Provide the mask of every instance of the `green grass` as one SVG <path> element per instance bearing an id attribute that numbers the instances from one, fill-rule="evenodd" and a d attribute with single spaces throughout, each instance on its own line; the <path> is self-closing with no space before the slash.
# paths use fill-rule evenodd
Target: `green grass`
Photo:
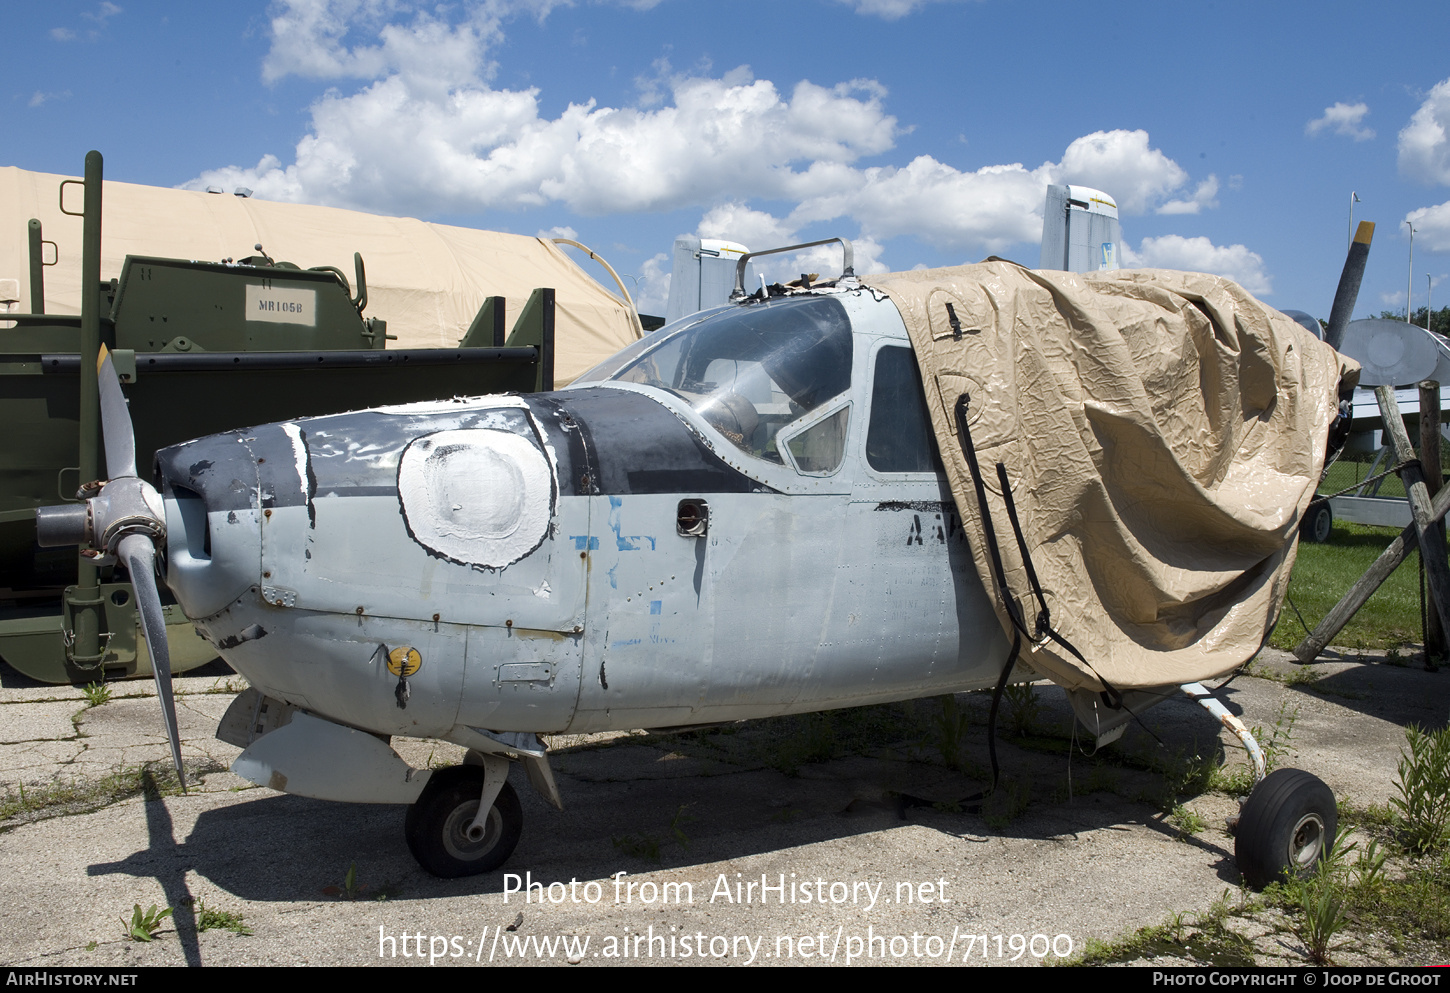
<path id="1" fill-rule="evenodd" d="M 1340 802 L 1339 836 L 1333 850 L 1310 877 L 1271 884 L 1256 898 L 1243 889 L 1237 908 L 1231 905 L 1229 891 L 1204 915 L 1175 914 L 1164 924 L 1131 932 L 1111 942 L 1090 941 L 1080 957 L 1066 964 L 1103 964 L 1169 957 L 1206 965 L 1254 965 L 1259 955 L 1301 954 L 1310 962 L 1326 966 L 1351 955 L 1378 964 L 1446 960 L 1450 955 L 1450 829 L 1446 829 L 1450 772 L 1450 729 L 1427 735 L 1412 727 L 1406 731 L 1407 746 L 1395 780 L 1397 794 L 1388 805 L 1359 808 Z M 1179 755 L 1162 768 L 1169 802 L 1176 793 L 1193 793 L 1206 784 L 1200 760 Z M 1167 818 L 1186 836 L 1196 827 L 1191 811 L 1177 803 Z M 1272 738 L 1288 747 L 1296 712 L 1281 711 Z"/>
<path id="2" fill-rule="evenodd" d="M 749 735 L 741 735 L 739 726 L 730 725 L 680 733 L 650 733 L 642 739 L 694 758 L 724 762 L 740 768 L 771 768 L 795 777 L 804 766 L 854 754 L 874 754 L 891 743 L 922 738 L 929 734 L 926 716 L 918 713 L 912 702 L 907 702 L 770 718 L 751 722 Z M 965 726 L 970 720 L 963 706 L 958 715 Z"/>
<path id="3" fill-rule="evenodd" d="M 194 900 L 186 898 L 181 901 L 182 905 L 192 913 L 196 930 L 202 932 L 209 930 L 226 930 L 240 935 L 251 936 L 254 932 L 240 913 L 208 906 L 203 898 Z"/>
<path id="4" fill-rule="evenodd" d="M 149 801 L 181 793 L 174 769 L 157 763 L 120 769 L 100 779 L 62 781 L 30 788 L 18 783 L 13 789 L 6 785 L 0 795 L 0 834 L 22 823 L 50 817 L 93 812 L 120 801 L 141 795 Z M 200 776 L 225 769 L 225 765 L 209 761 L 188 766 L 188 779 L 194 786 Z"/>
<path id="5" fill-rule="evenodd" d="M 1396 536 L 1396 530 L 1335 522 L 1330 541 L 1324 544 L 1301 542 L 1287 595 L 1310 628 L 1315 627 Z M 1411 556 L 1390 576 L 1332 642 L 1335 646 L 1366 649 L 1384 649 L 1421 640 L 1418 573 L 1415 557 Z M 1292 650 L 1307 634 L 1291 606 L 1286 603 L 1269 643 L 1277 649 Z"/>
<path id="6" fill-rule="evenodd" d="M 1443 849 L 1450 840 L 1450 727 L 1427 733 L 1412 723 L 1406 730 L 1407 750 L 1402 750 L 1395 786 L 1398 795 L 1391 797 L 1389 803 L 1394 810 L 1402 841 L 1413 851 L 1420 854 Z"/>
<path id="7" fill-rule="evenodd" d="M 1235 905 L 1229 891 L 1204 914 L 1176 913 L 1161 925 L 1138 929 L 1111 941 L 1089 940 L 1080 956 L 1060 964 L 1087 965 L 1150 961 L 1164 956 L 1201 965 L 1248 966 L 1303 955 L 1306 963 L 1335 964 L 1335 959 L 1358 955 L 1369 963 L 1386 964 L 1445 960 L 1450 952 L 1450 856 L 1439 852 L 1419 857 L 1395 844 L 1383 825 L 1366 830 L 1363 819 L 1348 811 L 1348 820 L 1376 837 L 1342 846 L 1339 858 L 1323 864 L 1309 880 L 1273 884 L 1256 897 L 1244 889 Z"/>
<path id="8" fill-rule="evenodd" d="M 1367 462 L 1351 462 L 1339 461 L 1332 466 L 1327 477 L 1318 489 L 1319 493 L 1327 495 L 1338 493 L 1348 487 L 1362 481 L 1368 477 L 1371 464 Z M 1397 474 L 1391 474 L 1381 481 L 1377 496 L 1404 498 L 1405 492 L 1402 481 Z M 1382 464 L 1377 473 L 1385 471 L 1391 464 Z"/>
<path id="9" fill-rule="evenodd" d="M 1172 914 L 1164 924 L 1142 928 L 1112 942 L 1089 939 L 1081 956 L 1057 964 L 1072 966 L 1116 964 L 1165 957 L 1189 960 L 1200 965 L 1247 967 L 1255 965 L 1255 943 L 1231 928 L 1230 924 L 1235 917 L 1250 915 L 1260 908 L 1253 903 L 1232 908 L 1229 903 L 1228 890 L 1204 915 Z"/>

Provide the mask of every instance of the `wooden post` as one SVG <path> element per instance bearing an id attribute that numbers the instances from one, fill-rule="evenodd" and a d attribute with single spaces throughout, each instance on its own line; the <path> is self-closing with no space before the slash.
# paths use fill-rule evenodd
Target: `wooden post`
<path id="1" fill-rule="evenodd" d="M 1425 477 L 1427 493 L 1433 498 L 1442 487 L 1442 471 L 1440 463 L 1440 383 L 1428 380 L 1418 383 L 1420 418 L 1420 455 Z M 1425 652 L 1427 666 L 1434 659 L 1443 659 L 1447 655 L 1445 632 L 1437 612 L 1431 610 L 1427 615 L 1427 628 Z M 1437 550 L 1437 558 L 1446 560 L 1446 536 L 1444 522 L 1440 521 L 1433 528 L 1432 543 Z"/>
<path id="2" fill-rule="evenodd" d="M 1397 461 L 1406 465 L 1399 471 L 1409 500 L 1421 553 L 1424 559 L 1430 601 L 1439 615 L 1443 630 L 1450 630 L 1450 562 L 1446 558 L 1442 545 L 1437 545 L 1434 540 L 1436 530 L 1422 467 L 1416 459 L 1405 428 L 1392 386 L 1378 386 L 1375 390 L 1385 428 L 1391 440 Z"/>
<path id="3" fill-rule="evenodd" d="M 1337 604 L 1330 610 L 1316 627 L 1292 652 L 1300 662 L 1312 662 L 1329 642 L 1346 624 L 1417 545 L 1416 538 L 1416 525 L 1412 523 L 1394 540 Z M 1441 521 L 1450 509 L 1450 487 L 1446 487 L 1434 498 L 1431 508 L 1434 520 Z"/>

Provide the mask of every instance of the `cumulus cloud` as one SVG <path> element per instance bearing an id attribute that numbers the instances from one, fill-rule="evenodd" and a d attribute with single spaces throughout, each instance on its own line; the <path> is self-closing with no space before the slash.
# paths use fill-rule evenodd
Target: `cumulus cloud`
<path id="1" fill-rule="evenodd" d="M 72 95 L 70 90 L 66 90 L 57 92 L 45 92 L 37 90 L 32 95 L 27 104 L 28 108 L 37 108 L 42 106 L 46 103 L 58 100 L 68 100 Z"/>
<path id="2" fill-rule="evenodd" d="M 736 241 L 755 251 L 818 240 L 819 236 L 807 237 L 800 232 L 796 215 L 785 219 L 735 202 L 714 207 L 703 216 L 695 233 L 700 237 Z M 769 282 L 788 282 L 803 273 L 815 273 L 825 277 L 840 274 L 843 259 L 842 248 L 838 243 L 812 247 L 798 252 L 765 257 L 752 261 L 756 273 L 764 275 Z M 853 268 L 858 275 L 889 271 L 881 257 L 883 246 L 874 238 L 864 233 L 851 239 L 853 251 Z"/>
<path id="3" fill-rule="evenodd" d="M 796 228 L 767 212 L 756 210 L 735 202 L 715 206 L 703 216 L 696 230 L 698 237 L 737 241 L 753 251 L 795 243 Z"/>
<path id="4" fill-rule="evenodd" d="M 1450 78 L 1437 84 L 1422 103 L 1398 137 L 1398 164 L 1401 173 L 1427 184 L 1450 184 Z"/>
<path id="5" fill-rule="evenodd" d="M 331 91 L 311 106 L 311 129 L 296 146 L 293 164 L 285 166 L 270 153 L 252 168 L 234 166 L 208 171 L 184 185 L 189 188 L 241 183 L 262 197 L 404 213 L 531 207 L 557 201 L 582 214 L 659 210 L 731 197 L 791 197 L 827 169 L 891 148 L 897 122 L 882 109 L 883 88 L 866 79 L 825 87 L 802 80 L 786 94 L 743 68 L 718 79 L 678 74 L 665 80 L 669 98 L 654 109 L 598 107 L 592 102 L 571 104 L 555 119 L 540 116 L 537 91 L 494 90 L 479 78 L 484 34 L 475 21 L 451 25 L 416 22 L 408 31 L 448 35 L 440 51 L 456 53 L 416 70 L 405 65 L 349 95 Z M 384 44 L 359 57 L 356 47 L 327 57 L 339 73 L 370 71 L 393 58 Z M 795 163 L 810 163 L 804 173 L 792 168 Z"/>
<path id="6" fill-rule="evenodd" d="M 1360 126 L 1369 109 L 1366 103 L 1346 104 L 1339 101 L 1330 107 L 1326 108 L 1322 116 L 1307 123 L 1305 127 L 1305 135 L 1313 137 L 1326 130 L 1361 141 L 1369 140 L 1375 137 L 1375 131 Z"/>
<path id="7" fill-rule="evenodd" d="M 1070 144 L 1055 171 L 1057 182 L 1087 185 L 1108 192 L 1115 200 L 1122 213 L 1143 214 L 1154 203 L 1182 186 L 1188 179 L 1187 173 L 1161 151 L 1150 147 L 1147 131 L 1114 130 L 1106 132 L 1100 131 L 1077 139 Z"/>
<path id="8" fill-rule="evenodd" d="M 1211 174 L 1208 178 L 1201 182 L 1195 190 L 1191 198 L 1171 200 L 1163 204 L 1157 209 L 1157 213 L 1163 215 L 1186 214 L 1197 214 L 1204 209 L 1212 209 L 1218 206 L 1217 196 L 1219 185 L 1216 175 Z"/>
<path id="9" fill-rule="evenodd" d="M 1450 251 L 1450 201 L 1434 206 L 1420 208 L 1407 214 L 1405 219 L 1413 225 L 1416 233 L 1416 246 L 1430 251 L 1439 252 Z"/>
<path id="10" fill-rule="evenodd" d="M 928 156 L 920 156 L 903 167 L 831 170 L 838 190 L 804 196 L 790 218 L 796 224 L 849 216 L 860 222 L 863 233 L 880 240 L 910 234 L 942 250 L 999 254 L 1014 245 L 1040 240 L 1045 187 L 1052 182 L 1089 185 L 1111 193 L 1124 214 L 1141 213 L 1186 182 L 1187 174 L 1162 152 L 1151 147 L 1146 131 L 1094 132 L 1070 142 L 1060 162 L 1048 162 L 1030 170 L 1020 163 L 986 166 L 974 171 L 962 171 Z M 1193 208 L 1216 206 L 1217 179 L 1209 178 L 1194 195 Z"/>
<path id="11" fill-rule="evenodd" d="M 849 185 L 837 192 L 805 197 L 791 216 L 796 225 L 851 216 L 874 238 L 887 238 L 910 234 L 943 250 L 974 248 L 995 253 L 1013 244 L 1037 240 L 1041 233 L 1041 211 L 1046 185 L 1051 182 L 1050 167 L 1029 171 L 1019 164 L 986 167 L 972 172 L 960 171 L 929 156 L 919 156 L 904 167 L 876 167 L 853 171 Z"/>
<path id="12" fill-rule="evenodd" d="M 858 14 L 873 15 L 886 20 L 897 20 L 906 16 L 925 6 L 935 0 L 837 0 L 837 2 L 851 6 Z M 948 2 L 960 2 L 960 0 L 948 0 Z"/>
<path id="13" fill-rule="evenodd" d="M 1273 291 L 1271 278 L 1265 270 L 1263 258 L 1243 245 L 1217 246 L 1205 237 L 1186 238 L 1175 234 L 1161 237 L 1143 239 L 1138 250 L 1130 254 L 1129 262 L 1136 266 L 1206 272 L 1224 276 L 1234 280 L 1251 293 L 1265 296 Z"/>
<path id="14" fill-rule="evenodd" d="M 1050 183 L 1079 183 L 1108 191 L 1124 213 L 1194 213 L 1217 206 L 1218 179 L 1211 175 L 1185 196 L 1189 174 L 1138 130 L 1098 131 L 1071 141 L 1057 162 L 999 164 L 966 170 L 923 154 L 900 166 L 863 163 L 894 148 L 899 123 L 885 110 L 886 90 L 875 80 L 855 79 L 828 85 L 803 80 L 787 88 L 756 77 L 744 65 L 719 76 L 675 72 L 663 61 L 641 85 L 640 105 L 615 107 L 573 102 L 552 118 L 541 113 L 539 91 L 494 88 L 489 54 L 509 16 L 546 16 L 561 0 L 497 0 L 425 8 L 400 0 L 283 0 L 272 19 L 272 45 L 261 70 L 269 82 L 288 76 L 358 81 L 353 90 L 331 89 L 312 104 L 310 125 L 287 163 L 270 151 L 254 164 L 210 169 L 183 185 L 191 189 L 250 187 L 256 197 L 425 216 L 561 205 L 582 216 L 701 208 L 700 233 L 762 245 L 792 243 L 811 225 L 831 223 L 857 240 L 859 272 L 879 265 L 884 241 L 905 235 L 972 259 L 1039 240 L 1044 189 Z M 750 201 L 788 204 L 778 215 L 755 209 Z M 820 271 L 835 271 L 834 250 L 820 251 Z"/>
<path id="15" fill-rule="evenodd" d="M 660 252 L 645 261 L 638 276 L 631 286 L 631 290 L 638 312 L 660 316 L 666 315 L 672 272 L 672 254 Z"/>
<path id="16" fill-rule="evenodd" d="M 272 44 L 262 66 L 263 80 L 270 84 L 289 76 L 322 79 L 360 78 L 373 80 L 393 71 L 446 85 L 472 81 L 489 76 L 492 67 L 482 60 L 487 46 L 502 37 L 502 20 L 520 14 L 547 15 L 561 0 L 486 0 L 456 9 L 438 7 L 437 11 L 401 0 L 283 0 L 271 22 Z M 456 13 L 457 21 L 447 20 L 441 13 Z M 360 41 L 364 35 L 377 38 L 373 44 Z M 401 24 L 392 20 L 401 16 L 408 19 Z"/>
<path id="17" fill-rule="evenodd" d="M 93 11 L 82 11 L 79 17 L 95 26 L 84 31 L 86 41 L 97 41 L 101 36 L 101 32 L 109 19 L 124 12 L 124 8 L 108 0 L 102 0 Z M 74 29 L 66 27 L 55 27 L 48 32 L 54 41 L 67 42 L 75 40 L 80 36 Z"/>

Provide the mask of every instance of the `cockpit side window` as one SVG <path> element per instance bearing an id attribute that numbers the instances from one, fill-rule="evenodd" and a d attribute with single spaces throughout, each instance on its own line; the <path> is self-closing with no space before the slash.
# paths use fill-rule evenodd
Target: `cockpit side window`
<path id="1" fill-rule="evenodd" d="M 876 357 L 867 440 L 867 463 L 878 472 L 942 472 L 935 436 L 931 424 L 918 365 L 911 349 L 907 347 L 889 346 L 880 349 Z"/>
<path id="2" fill-rule="evenodd" d="M 824 417 L 812 425 L 793 434 L 782 432 L 781 436 L 795 466 L 799 472 L 809 475 L 828 475 L 838 471 L 844 459 L 849 421 L 850 403 L 833 413 Z"/>
<path id="3" fill-rule="evenodd" d="M 775 437 L 784 428 L 850 389 L 853 341 L 850 321 L 838 299 L 824 297 L 803 297 L 729 308 L 683 329 L 620 367 L 610 379 L 664 388 L 687 401 L 724 436 L 747 454 L 784 465 Z"/>

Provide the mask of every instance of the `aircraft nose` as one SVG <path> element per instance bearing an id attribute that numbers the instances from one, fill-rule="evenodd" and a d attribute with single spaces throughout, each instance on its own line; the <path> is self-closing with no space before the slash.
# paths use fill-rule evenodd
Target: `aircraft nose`
<path id="1" fill-rule="evenodd" d="M 274 508 L 306 502 L 306 460 L 286 430 L 291 425 L 270 425 L 215 435 L 162 450 L 157 455 L 167 527 L 166 581 L 188 617 L 199 620 L 218 612 L 260 582 L 262 523 Z"/>

